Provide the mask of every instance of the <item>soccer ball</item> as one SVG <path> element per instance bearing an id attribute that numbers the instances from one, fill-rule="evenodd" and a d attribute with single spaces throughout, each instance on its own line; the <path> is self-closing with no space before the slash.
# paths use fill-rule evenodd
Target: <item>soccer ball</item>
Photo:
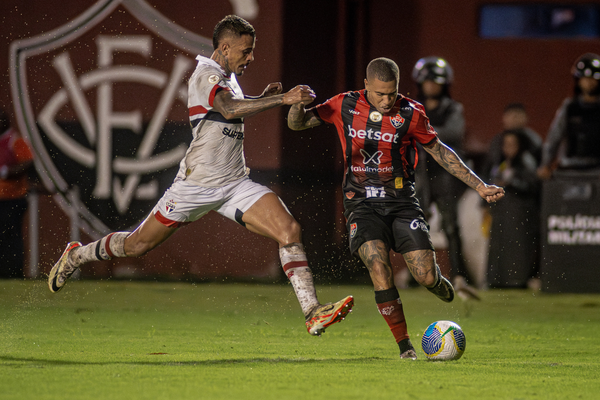
<path id="1" fill-rule="evenodd" d="M 445 321 L 437 321 L 429 325 L 425 331 L 422 338 L 422 348 L 428 359 L 442 361 L 458 360 L 462 355 L 466 347 L 466 338 L 460 326 L 451 321 Z"/>

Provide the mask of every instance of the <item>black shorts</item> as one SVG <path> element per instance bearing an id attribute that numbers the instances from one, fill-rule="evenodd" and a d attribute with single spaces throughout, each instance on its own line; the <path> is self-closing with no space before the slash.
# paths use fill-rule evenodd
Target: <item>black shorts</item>
<path id="1" fill-rule="evenodd" d="M 366 242 L 374 240 L 381 240 L 391 249 L 402 254 L 417 250 L 434 250 L 429 233 L 429 227 L 422 212 L 419 207 L 390 207 L 383 205 L 375 205 L 367 203 L 363 203 L 348 214 L 347 227 L 349 235 L 349 250 L 355 256 L 359 248 Z"/>

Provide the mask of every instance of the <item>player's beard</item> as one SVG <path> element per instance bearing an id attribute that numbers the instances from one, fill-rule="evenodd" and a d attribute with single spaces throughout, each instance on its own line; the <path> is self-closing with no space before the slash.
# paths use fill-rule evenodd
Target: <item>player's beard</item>
<path id="1" fill-rule="evenodd" d="M 236 71 L 236 76 L 242 76 L 244 73 L 249 64 L 243 64 L 243 65 L 239 67 L 241 67 L 241 71 L 239 72 Z"/>

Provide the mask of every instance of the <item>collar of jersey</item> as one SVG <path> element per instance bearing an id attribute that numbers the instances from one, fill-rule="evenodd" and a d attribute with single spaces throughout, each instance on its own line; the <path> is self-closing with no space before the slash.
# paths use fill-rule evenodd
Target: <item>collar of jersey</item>
<path id="1" fill-rule="evenodd" d="M 207 57 L 201 55 L 197 55 L 196 60 L 198 61 L 199 65 L 200 63 L 212 66 L 219 69 L 222 73 L 224 79 L 229 80 L 231 79 L 231 77 L 225 75 L 225 71 L 223 69 L 221 65 L 220 65 L 215 61 Z"/>

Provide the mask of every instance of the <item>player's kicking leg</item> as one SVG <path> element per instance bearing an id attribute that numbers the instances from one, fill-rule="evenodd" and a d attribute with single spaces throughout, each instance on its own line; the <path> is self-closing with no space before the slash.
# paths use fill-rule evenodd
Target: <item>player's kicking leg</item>
<path id="1" fill-rule="evenodd" d="M 49 272 L 48 283 L 50 291 L 57 292 L 62 289 L 74 272 L 86 263 L 93 261 L 109 260 L 115 257 L 136 257 L 145 254 L 168 238 L 171 234 L 175 232 L 176 228 L 168 227 L 159 222 L 154 215 L 150 215 L 134 232 L 115 232 L 108 235 L 99 240 L 84 246 L 78 242 L 69 243 L 58 261 Z"/>
<path id="2" fill-rule="evenodd" d="M 293 287 L 305 317 L 308 332 L 312 335 L 318 336 L 322 334 L 328 326 L 343 320 L 351 310 L 353 305 L 353 296 L 348 296 L 335 303 L 320 304 L 317 298 L 312 273 L 309 267 L 305 251 L 301 241 L 301 229 L 299 225 L 274 193 L 267 193 L 252 205 L 243 215 L 242 219 L 248 230 L 276 240 L 280 246 L 279 253 L 283 269 Z"/>
<path id="3" fill-rule="evenodd" d="M 433 250 L 417 250 L 409 252 L 403 254 L 405 260 L 410 271 L 417 282 L 426 288 L 444 302 L 452 302 L 455 296 L 455 291 L 451 283 L 443 276 L 435 259 L 435 254 Z"/>
<path id="4" fill-rule="evenodd" d="M 132 232 L 116 232 L 108 235 L 99 240 L 84 246 L 78 242 L 73 242 L 69 243 L 58 261 L 53 267 L 49 273 L 48 282 L 49 289 L 53 292 L 57 292 L 63 288 L 67 281 L 73 274 L 78 269 L 86 263 L 92 261 L 109 260 L 113 257 L 125 257 L 124 244 L 126 238 Z"/>
<path id="5" fill-rule="evenodd" d="M 344 320 L 346 316 L 352 309 L 354 300 L 353 301 L 353 296 L 348 296 L 343 299 L 335 303 L 330 303 L 315 306 L 306 318 L 306 324 L 308 332 L 312 335 L 319 336 L 324 332 L 327 327 L 333 324 Z"/>
<path id="6" fill-rule="evenodd" d="M 79 242 L 69 242 L 57 263 L 54 265 L 49 274 L 48 280 L 48 284 L 50 291 L 57 292 L 62 289 L 66 282 L 78 268 L 70 257 L 72 254 L 72 250 L 83 245 Z"/>
<path id="7" fill-rule="evenodd" d="M 309 267 L 304 247 L 301 243 L 290 243 L 280 248 L 279 253 L 282 266 L 285 273 L 293 287 L 305 316 L 307 330 L 311 335 L 320 336 L 329 325 L 342 321 L 351 310 L 353 305 L 353 297 L 349 296 L 335 303 L 320 304 L 317 299 L 316 291 L 314 287 L 312 272 Z"/>

